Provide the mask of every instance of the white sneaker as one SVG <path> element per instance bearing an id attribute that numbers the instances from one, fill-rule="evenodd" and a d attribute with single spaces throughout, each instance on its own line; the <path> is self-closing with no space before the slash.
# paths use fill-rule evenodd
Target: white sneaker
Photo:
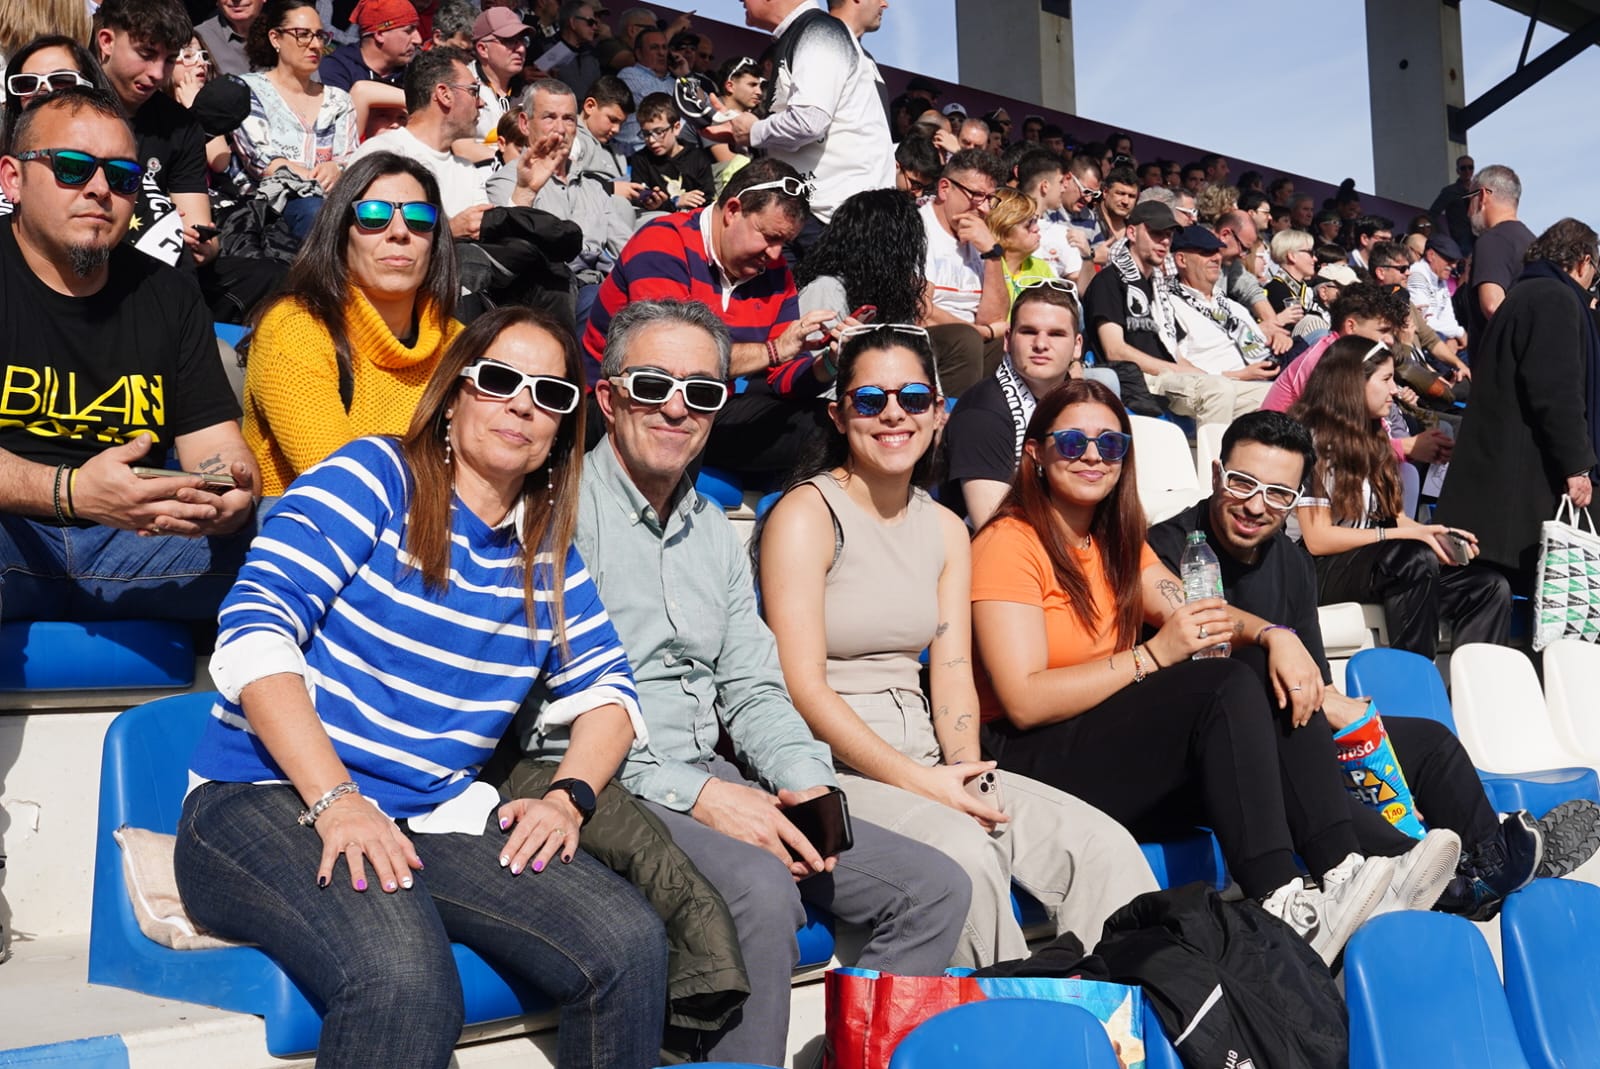
<path id="1" fill-rule="evenodd" d="M 1451 829 L 1433 829 L 1404 855 L 1393 859 L 1395 867 L 1390 886 L 1375 914 L 1401 910 L 1431 910 L 1455 875 L 1461 851 L 1461 840 Z"/>
<path id="2" fill-rule="evenodd" d="M 1320 937 L 1310 942 L 1330 968 L 1352 934 L 1378 909 L 1395 878 L 1396 862 L 1393 858 L 1367 857 L 1353 853 L 1323 875 L 1323 922 Z"/>
<path id="3" fill-rule="evenodd" d="M 1264 910 L 1285 923 L 1307 942 L 1315 944 L 1315 940 L 1321 937 L 1323 922 L 1323 895 L 1321 891 L 1307 884 L 1302 878 L 1297 877 L 1279 888 L 1260 902 Z"/>

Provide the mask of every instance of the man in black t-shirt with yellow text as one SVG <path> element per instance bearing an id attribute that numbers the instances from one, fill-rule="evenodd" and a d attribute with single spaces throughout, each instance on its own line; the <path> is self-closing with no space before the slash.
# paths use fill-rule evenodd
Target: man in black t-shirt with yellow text
<path id="1" fill-rule="evenodd" d="M 12 153 L 0 158 L 0 187 L 16 209 L 0 229 L 0 473 L 0 619 L 153 617 L 200 619 L 213 617 L 248 546 L 258 472 L 235 422 L 240 413 L 218 359 L 211 320 L 192 281 L 123 243 L 142 177 L 133 135 L 114 97 L 77 87 L 55 94 L 21 114 L 13 133 Z M 181 470 L 201 475 L 159 474 L 171 450 Z M 138 466 L 157 470 L 141 478 Z"/>

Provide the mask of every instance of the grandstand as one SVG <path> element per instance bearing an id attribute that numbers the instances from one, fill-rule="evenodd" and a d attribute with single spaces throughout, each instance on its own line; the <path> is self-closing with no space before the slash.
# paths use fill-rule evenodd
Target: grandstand
<path id="1" fill-rule="evenodd" d="M 108 624 L 0 623 L 0 1066 L 147 1067 L 189 1064 L 237 1069 L 310 1065 L 320 1017 L 317 1008 L 266 956 L 251 948 L 179 951 L 159 947 L 138 927 L 129 898 L 155 889 L 127 871 L 114 833 L 124 826 L 173 832 L 192 746 L 214 695 L 206 657 L 188 628 L 150 621 Z M 1500 1051 L 1506 1065 L 1573 1064 L 1600 1047 L 1600 1006 L 1551 989 L 1583 982 L 1585 967 L 1600 963 L 1600 940 L 1579 923 L 1563 931 L 1557 919 L 1593 908 L 1600 895 L 1553 889 L 1475 928 L 1456 918 L 1391 916 L 1352 947 L 1348 964 L 1354 1065 L 1469 1064 L 1480 1049 Z M 1351 694 L 1374 694 L 1384 708 L 1443 721 L 1461 734 L 1497 808 L 1527 807 L 1539 814 L 1575 796 L 1600 801 L 1600 702 L 1585 683 L 1599 667 L 1587 647 L 1564 649 L 1539 681 L 1521 650 L 1449 650 L 1437 662 L 1388 658 L 1382 607 L 1343 603 L 1320 613 L 1329 657 Z M 555 1013 L 458 946 L 469 1018 L 454 1063 L 464 1067 L 553 1066 Z M 1191 440 L 1165 420 L 1142 423 L 1139 493 L 1153 521 L 1172 515 L 1206 494 L 1219 437 L 1203 427 Z M 860 934 L 813 910 L 799 936 L 803 963 L 794 978 L 788 1064 L 802 1066 L 818 1057 L 823 1029 L 823 972 L 851 956 Z M 1221 889 L 1230 883 L 1213 837 L 1203 829 L 1186 838 L 1147 845 L 1144 852 L 1164 887 L 1200 879 Z M 1035 113 L 1088 141 L 1110 133 L 1105 124 L 967 87 L 951 87 L 976 114 L 1004 106 L 1016 121 Z M 708 471 L 699 486 L 730 514 L 747 539 L 770 486 Z M 763 52 L 766 36 L 718 24 L 706 28 L 719 57 Z M 1208 150 L 1135 133 L 1139 155 L 1189 161 Z M 1177 1064 L 1152 1013 L 1144 1021 L 1151 1066 Z M 1427 1029 L 1457 1037 L 1431 1062 L 1397 1060 L 1396 1051 L 1424 1050 Z M 1385 1012 L 1385 985 L 1405 984 L 1417 1016 L 1398 1022 Z M 1366 210 L 1405 220 L 1424 209 L 1363 194 Z M 1299 191 L 1332 198 L 1338 185 L 1318 176 L 1292 175 Z M 1037 905 L 1019 892 L 1017 906 L 1035 938 L 1046 934 Z M 890 96 L 902 91 L 915 72 L 883 68 Z M 1235 169 L 1280 174 L 1269 162 L 1237 160 Z M 1583 883 L 1600 884 L 1600 861 L 1574 874 Z M 218 324 L 219 341 L 239 342 L 238 326 Z M 1403 965 L 1418 971 L 1404 982 L 1383 971 Z"/>

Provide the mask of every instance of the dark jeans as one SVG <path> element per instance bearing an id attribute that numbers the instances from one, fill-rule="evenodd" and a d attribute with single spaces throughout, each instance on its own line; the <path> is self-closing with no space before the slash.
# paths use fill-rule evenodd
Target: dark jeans
<path id="1" fill-rule="evenodd" d="M 1429 545 L 1413 540 L 1390 539 L 1346 552 L 1313 558 L 1319 579 L 1319 603 L 1380 601 L 1384 607 L 1390 646 L 1432 659 L 1437 651 L 1438 624 L 1441 617 L 1451 623 L 1455 646 L 1476 642 L 1506 644 L 1510 637 L 1511 589 L 1504 575 L 1483 565 L 1443 566 Z"/>
<path id="2" fill-rule="evenodd" d="M 214 620 L 218 606 L 232 585 L 260 521 L 254 518 L 233 535 L 218 538 L 152 537 L 100 525 L 60 527 L 14 514 L 0 514 L 0 618 L 94 620 L 144 618 L 188 620 Z"/>
<path id="3" fill-rule="evenodd" d="M 1291 826 L 1316 824 L 1312 814 L 1286 818 L 1286 805 L 1308 806 L 1323 814 L 1346 814 L 1344 793 L 1330 750 L 1322 767 L 1288 768 L 1314 750 L 1314 746 L 1278 748 L 1278 730 L 1257 673 L 1236 658 L 1183 662 L 1155 672 L 1141 684 L 1130 684 L 1090 710 L 1069 719 L 1026 731 L 996 720 L 983 729 L 984 749 L 1005 769 L 1050 784 L 1088 802 L 1133 830 L 1156 820 L 1205 824 L 1215 829 L 1230 871 L 1246 894 L 1259 899 L 1299 875 Z M 1293 793 L 1285 795 L 1285 780 L 1298 784 Z"/>
<path id="4" fill-rule="evenodd" d="M 662 1036 L 667 950 L 660 921 L 634 888 L 581 850 L 572 862 L 514 876 L 498 860 L 504 837 L 490 813 L 483 834 L 415 834 L 412 839 L 427 868 L 414 873 L 415 887 L 407 892 L 353 891 L 343 860 L 325 890 L 315 885 L 322 845 L 317 831 L 296 825 L 302 802 L 289 786 L 209 783 L 190 793 L 180 819 L 175 864 L 180 894 L 194 920 L 223 936 L 257 943 L 326 1007 L 318 1066 L 446 1066 L 463 1025 L 463 996 L 448 943 L 458 941 L 562 1004 L 557 1063 L 565 1069 L 620 1069 L 655 1066 Z"/>

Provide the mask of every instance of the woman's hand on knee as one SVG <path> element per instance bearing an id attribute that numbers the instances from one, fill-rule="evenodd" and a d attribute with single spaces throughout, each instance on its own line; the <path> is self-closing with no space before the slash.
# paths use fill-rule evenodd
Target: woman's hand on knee
<path id="1" fill-rule="evenodd" d="M 967 790 L 967 784 L 984 773 L 993 771 L 998 765 L 993 760 L 949 765 L 943 764 L 927 767 L 919 771 L 913 789 L 923 796 L 971 816 L 988 832 L 993 832 L 999 824 L 1008 822 L 1010 818 L 1002 811 L 981 802 Z"/>
<path id="2" fill-rule="evenodd" d="M 352 887 L 358 892 L 367 890 L 366 863 L 370 863 L 380 887 L 387 893 L 413 887 L 412 870 L 424 867 L 414 845 L 395 823 L 366 798 L 352 794 L 339 799 L 317 818 L 315 828 L 324 842 L 318 874 L 318 887 L 329 886 L 337 860 L 342 855 L 347 863 Z"/>
<path id="3" fill-rule="evenodd" d="M 507 868 L 514 877 L 530 864 L 534 872 L 541 872 L 559 852 L 563 862 L 570 862 L 578 848 L 582 825 L 581 818 L 574 807 L 561 801 L 565 796 L 557 792 L 553 797 L 545 799 L 520 798 L 502 805 L 497 813 L 501 830 L 509 833 L 499 858 L 501 866 Z"/>

